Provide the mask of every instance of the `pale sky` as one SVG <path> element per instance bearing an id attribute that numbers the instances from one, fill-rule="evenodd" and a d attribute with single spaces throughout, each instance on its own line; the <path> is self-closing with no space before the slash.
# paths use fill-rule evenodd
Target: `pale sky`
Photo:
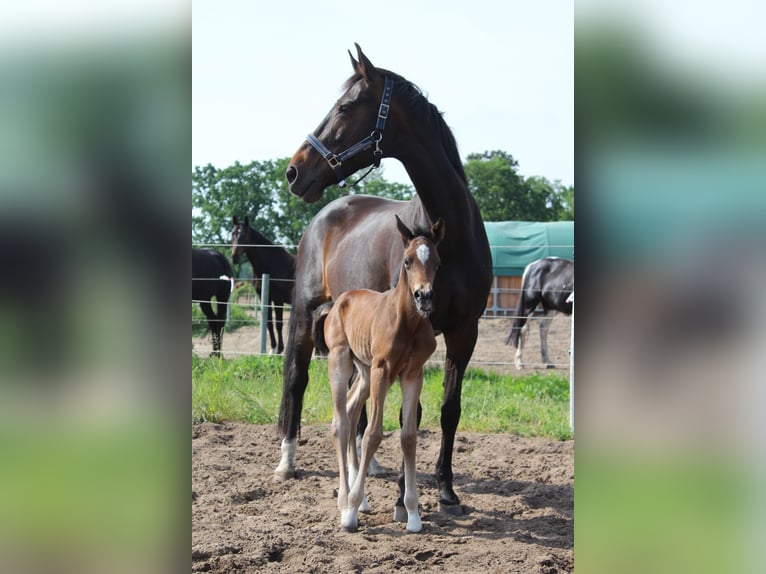
<path id="1" fill-rule="evenodd" d="M 347 51 L 355 53 L 354 42 L 358 42 L 373 64 L 396 72 L 419 86 L 444 115 L 457 140 L 461 156 L 497 149 L 510 153 L 518 162 L 522 176 L 538 175 L 570 185 L 574 184 L 573 48 L 574 26 L 572 1 L 484 0 L 456 3 L 439 1 L 391 0 L 377 2 L 325 0 L 318 2 L 276 2 L 193 0 L 193 166 L 211 164 L 220 168 L 239 162 L 263 161 L 292 156 L 309 132 L 313 131 L 339 96 L 341 84 L 353 73 Z M 410 183 L 398 160 L 388 159 L 383 162 L 386 180 Z"/>

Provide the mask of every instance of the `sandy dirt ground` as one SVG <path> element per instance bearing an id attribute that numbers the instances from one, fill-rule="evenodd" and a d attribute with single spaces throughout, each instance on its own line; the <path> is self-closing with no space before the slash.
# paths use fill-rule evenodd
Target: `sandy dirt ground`
<path id="1" fill-rule="evenodd" d="M 192 572 L 241 573 L 272 572 L 331 573 L 347 572 L 534 573 L 550 574 L 574 571 L 574 534 L 573 511 L 574 468 L 573 441 L 519 438 L 511 435 L 458 432 L 453 464 L 455 490 L 461 498 L 463 515 L 453 516 L 439 511 L 433 472 L 442 434 L 438 430 L 420 430 L 418 442 L 417 475 L 423 531 L 412 535 L 392 519 L 397 490 L 396 477 L 400 462 L 399 431 L 386 433 L 376 456 L 387 472 L 365 482 L 372 513 L 361 515 L 359 531 L 351 534 L 340 530 L 337 504 L 338 470 L 328 425 L 304 426 L 296 457 L 297 479 L 275 483 L 272 474 L 279 460 L 279 443 L 275 425 L 218 424 L 206 423 L 192 425 Z M 479 340 L 472 365 L 515 373 L 512 351 L 504 342 L 511 321 L 507 318 L 481 321 Z M 569 364 L 569 317 L 555 318 L 549 341 L 551 359 L 567 372 Z M 224 356 L 258 352 L 258 330 L 251 328 L 224 334 Z M 531 362 L 540 361 L 537 329 L 532 330 L 525 356 Z M 210 338 L 194 340 L 195 352 L 207 357 Z M 521 372 L 532 371 L 540 365 L 525 368 Z"/>

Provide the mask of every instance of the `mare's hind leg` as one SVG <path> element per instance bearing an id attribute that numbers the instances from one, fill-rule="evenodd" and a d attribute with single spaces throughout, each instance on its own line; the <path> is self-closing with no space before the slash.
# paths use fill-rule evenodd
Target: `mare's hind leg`
<path id="1" fill-rule="evenodd" d="M 277 348 L 276 350 L 277 354 L 282 354 L 284 351 L 284 345 L 282 332 L 283 330 L 283 317 L 284 305 L 280 303 L 275 309 L 277 342 Z"/>
<path id="2" fill-rule="evenodd" d="M 525 345 L 528 336 L 529 328 L 529 317 L 519 332 L 518 344 L 515 355 L 515 365 L 517 369 L 521 369 L 523 366 L 523 349 Z"/>
<path id="3" fill-rule="evenodd" d="M 278 427 L 282 437 L 280 462 L 275 471 L 275 480 L 283 480 L 295 477 L 295 452 L 304 395 L 308 382 L 308 368 L 315 345 L 311 336 L 311 314 L 313 309 L 301 309 L 301 305 L 295 303 L 290 317 L 288 339 L 283 366 L 283 386 Z"/>
<path id="4" fill-rule="evenodd" d="M 549 357 L 547 341 L 548 341 L 548 335 L 550 326 L 552 319 L 546 311 L 540 319 L 539 333 L 540 333 L 541 356 L 543 364 L 545 364 L 547 369 L 552 369 L 556 366 L 551 361 Z"/>
<path id="5" fill-rule="evenodd" d="M 272 305 L 268 303 L 267 312 L 267 327 L 269 335 L 270 341 L 271 354 L 275 354 L 277 347 L 277 343 L 274 332 L 274 328 L 272 316 Z"/>
<path id="6" fill-rule="evenodd" d="M 217 315 L 213 310 L 212 305 L 210 301 L 200 301 L 200 307 L 206 317 L 211 335 L 213 349 L 210 355 L 212 357 L 220 357 L 221 341 L 221 335 L 220 330 L 222 330 L 222 326 L 220 327 L 217 319 Z"/>

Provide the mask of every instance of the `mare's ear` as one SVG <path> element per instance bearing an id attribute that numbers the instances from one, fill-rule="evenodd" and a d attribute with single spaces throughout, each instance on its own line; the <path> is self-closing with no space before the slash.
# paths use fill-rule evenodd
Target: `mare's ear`
<path id="1" fill-rule="evenodd" d="M 249 217 L 250 216 L 246 215 L 244 221 L 244 225 L 245 227 L 249 227 Z"/>
<path id="2" fill-rule="evenodd" d="M 233 215 L 232 221 L 234 226 L 237 226 L 238 224 L 238 219 L 236 215 Z"/>
<path id="3" fill-rule="evenodd" d="M 410 230 L 401 220 L 397 215 L 395 215 L 396 219 L 397 225 L 398 230 L 401 236 L 405 247 L 414 239 L 414 234 Z"/>
<path id="4" fill-rule="evenodd" d="M 431 228 L 431 234 L 434 239 L 435 244 L 438 245 L 443 239 L 445 231 L 445 224 L 444 219 L 440 217 L 437 221 Z"/>
<path id="5" fill-rule="evenodd" d="M 358 61 L 354 67 L 354 70 L 362 76 L 369 82 L 375 79 L 378 73 L 375 67 L 362 51 L 362 50 L 358 43 L 355 43 L 357 53 Z M 354 60 L 352 56 L 352 63 Z"/>

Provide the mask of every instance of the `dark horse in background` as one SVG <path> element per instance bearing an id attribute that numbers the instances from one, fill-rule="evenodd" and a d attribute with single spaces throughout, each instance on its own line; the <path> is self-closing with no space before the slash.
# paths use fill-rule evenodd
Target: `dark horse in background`
<path id="1" fill-rule="evenodd" d="M 479 320 L 487 302 L 492 279 L 491 255 L 480 211 L 468 189 L 467 180 L 453 135 L 438 111 L 411 82 L 390 71 L 376 68 L 356 45 L 358 61 L 351 56 L 353 75 L 345 82 L 343 92 L 326 117 L 294 154 L 286 173 L 290 191 L 309 203 L 317 201 L 326 188 L 362 168 L 379 163 L 381 157 L 394 157 L 403 163 L 418 193 L 409 201 L 396 201 L 364 195 L 345 196 L 329 204 L 318 213 L 306 229 L 298 249 L 295 287 L 284 365 L 284 376 L 279 428 L 282 435 L 282 457 L 274 475 L 280 479 L 295 476 L 294 457 L 304 395 L 308 382 L 308 369 L 314 346 L 312 335 L 312 314 L 317 307 L 349 290 L 365 288 L 383 292 L 396 284 L 403 251 L 402 242 L 391 222 L 395 214 L 411 229 L 428 229 L 441 217 L 450 231 L 437 249 L 442 263 L 434 285 L 434 305 L 430 318 L 435 333 L 444 335 L 446 346 L 444 394 L 441 410 L 442 441 L 436 468 L 440 508 L 455 515 L 463 512 L 453 488 L 452 460 L 455 434 L 461 412 L 460 400 L 463 376 L 476 344 Z M 400 472 L 398 506 L 403 506 L 401 493 L 405 482 Z"/>
<path id="2" fill-rule="evenodd" d="M 284 347 L 282 331 L 284 305 L 291 302 L 293 290 L 295 273 L 295 257 L 283 248 L 275 245 L 261 233 L 250 226 L 248 215 L 241 224 L 235 215 L 233 219 L 232 242 L 232 260 L 235 264 L 239 263 L 240 255 L 245 253 L 253 269 L 255 288 L 260 298 L 261 292 L 261 279 L 264 274 L 269 274 L 270 278 L 267 306 L 267 325 L 270 338 L 272 353 L 282 354 Z M 276 339 L 274 331 L 274 322 L 272 318 L 272 309 L 276 318 Z"/>
<path id="3" fill-rule="evenodd" d="M 532 262 L 526 267 L 522 277 L 522 287 L 510 333 L 506 342 L 516 348 L 515 363 L 517 368 L 521 368 L 523 363 L 522 352 L 529 329 L 528 318 L 539 305 L 543 310 L 543 316 L 539 321 L 539 328 L 541 344 L 541 358 L 547 368 L 554 368 L 548 354 L 547 337 L 551 319 L 550 312 L 555 311 L 571 316 L 573 304 L 569 298 L 573 290 L 574 276 L 574 262 L 568 259 L 556 257 L 546 257 Z"/>
<path id="4" fill-rule="evenodd" d="M 233 272 L 228 259 L 218 251 L 211 249 L 196 249 L 192 248 L 192 300 L 199 302 L 201 308 L 207 319 L 213 345 L 211 356 L 220 357 L 223 332 L 226 321 L 227 307 L 232 288 Z M 213 296 L 216 300 L 216 311 L 213 310 L 212 301 Z"/>

